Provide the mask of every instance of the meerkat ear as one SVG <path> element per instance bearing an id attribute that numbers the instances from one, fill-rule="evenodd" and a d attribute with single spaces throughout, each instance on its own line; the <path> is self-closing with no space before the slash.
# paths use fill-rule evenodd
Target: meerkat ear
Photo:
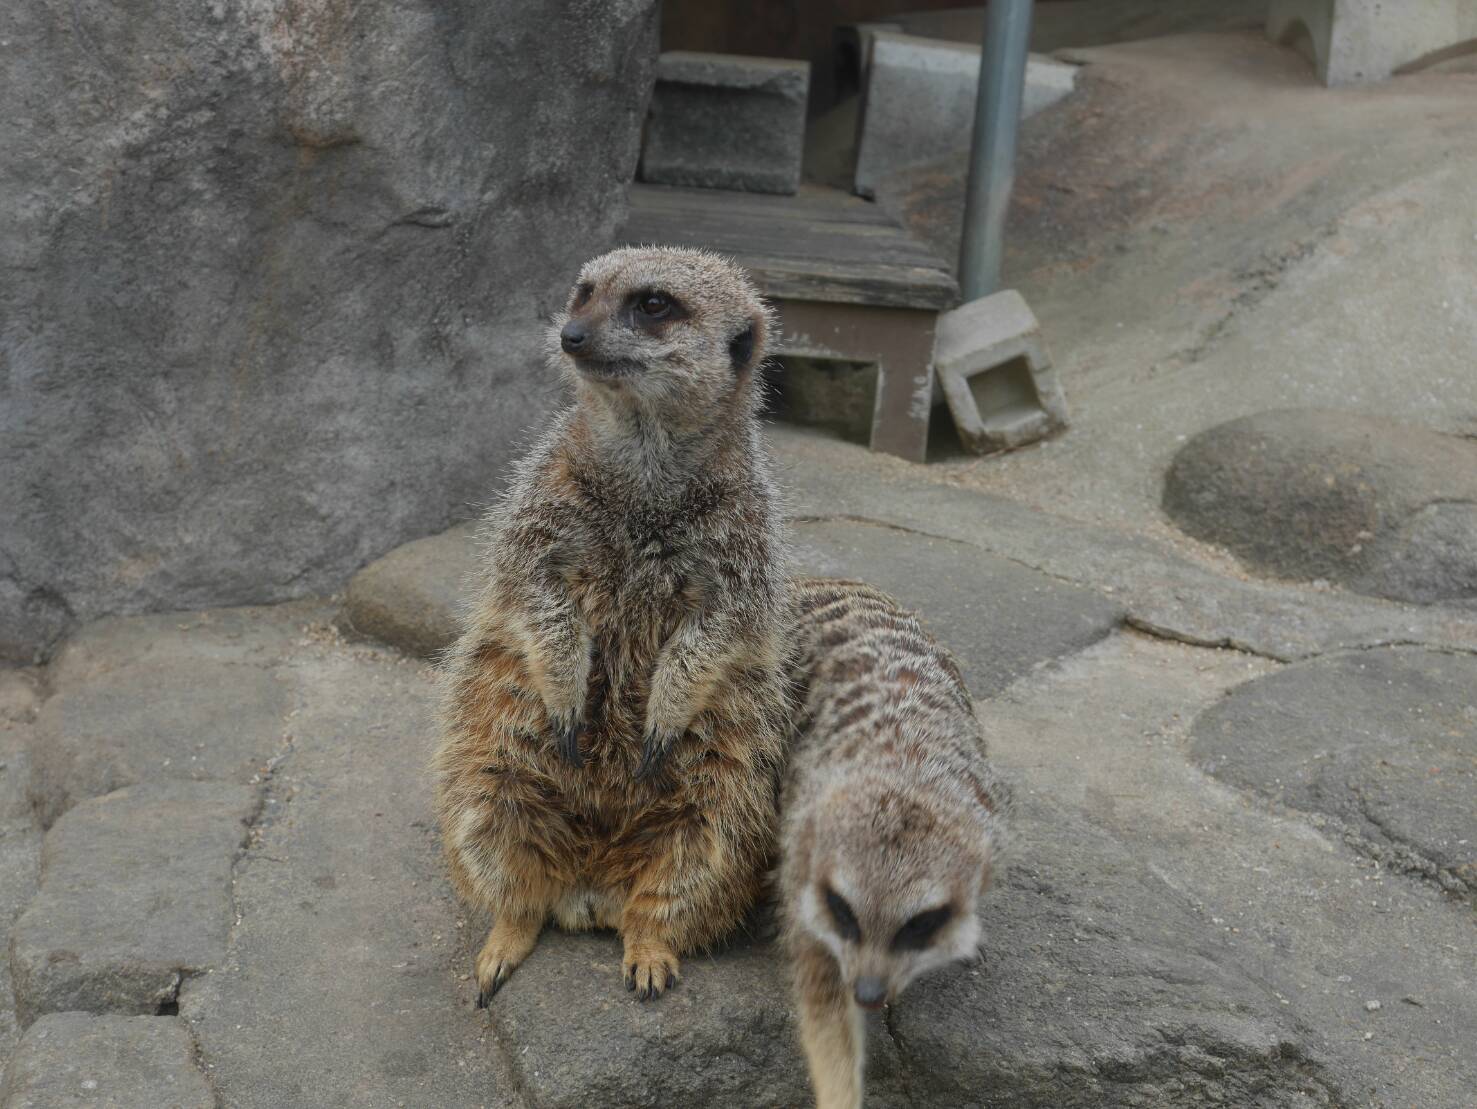
<path id="1" fill-rule="evenodd" d="M 756 326 L 754 321 L 750 320 L 744 328 L 729 341 L 729 351 L 734 372 L 741 372 L 748 367 L 753 355 L 756 341 Z"/>

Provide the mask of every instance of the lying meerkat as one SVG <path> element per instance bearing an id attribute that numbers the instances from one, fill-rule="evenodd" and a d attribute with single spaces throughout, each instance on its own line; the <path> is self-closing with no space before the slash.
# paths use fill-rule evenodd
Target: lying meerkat
<path id="1" fill-rule="evenodd" d="M 572 384 L 576 399 L 520 465 L 506 497 L 485 521 L 484 584 L 448 661 L 441 744 L 435 759 L 437 807 L 454 886 L 465 900 L 491 909 L 495 922 L 475 963 L 480 1003 L 484 1006 L 531 950 L 548 918 L 567 928 L 612 927 L 624 938 L 624 982 L 644 1001 L 675 983 L 681 954 L 709 945 L 731 931 L 754 902 L 773 854 L 787 709 L 788 602 L 776 491 L 756 419 L 771 315 L 742 271 L 717 256 L 691 249 L 621 249 L 587 263 L 552 334 L 551 360 Z"/>
<path id="2" fill-rule="evenodd" d="M 865 1051 L 863 1009 L 876 1009 L 896 998 L 918 975 L 976 954 L 980 931 L 976 902 L 988 886 L 1003 834 L 1008 794 L 987 763 L 985 743 L 958 666 L 911 615 L 880 591 L 856 582 L 800 579 L 792 587 L 797 616 L 796 679 L 802 704 L 783 802 L 781 885 L 785 944 L 792 961 L 802 1040 L 819 1109 L 853 1109 L 863 1102 Z"/>

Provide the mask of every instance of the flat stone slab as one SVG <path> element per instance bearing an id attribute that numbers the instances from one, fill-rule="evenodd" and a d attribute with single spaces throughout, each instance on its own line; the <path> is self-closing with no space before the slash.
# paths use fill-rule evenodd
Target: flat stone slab
<path id="1" fill-rule="evenodd" d="M 1316 659 L 1246 683 L 1200 715 L 1192 731 L 1192 753 L 1216 777 L 1266 795 L 1296 809 L 1337 818 L 1364 849 L 1398 869 L 1419 871 L 1456 893 L 1477 894 L 1477 657 L 1411 648 L 1387 648 Z"/>
<path id="2" fill-rule="evenodd" d="M 48 826 L 76 803 L 129 785 L 152 780 L 225 780 L 246 783 L 259 776 L 270 758 L 281 748 L 292 699 L 289 690 L 269 667 L 255 663 L 183 655 L 144 659 L 63 683 L 38 714 L 32 753 L 31 799 L 43 824 Z"/>
<path id="3" fill-rule="evenodd" d="M 231 895 L 232 865 L 247 835 L 247 824 L 259 806 L 255 789 L 225 782 L 176 782 L 141 784 L 86 801 L 66 813 L 48 832 L 43 846 L 40 888 L 12 930 L 9 953 L 17 1013 L 22 1026 L 51 1011 L 154 1013 L 175 999 L 182 978 L 220 964 L 233 918 Z"/>
<path id="4" fill-rule="evenodd" d="M 641 157 L 641 179 L 649 183 L 784 194 L 796 193 L 800 181 L 809 75 L 809 62 L 781 59 L 671 50 L 659 56 Z"/>
<path id="5" fill-rule="evenodd" d="M 860 578 L 889 592 L 922 616 L 930 630 L 959 657 L 972 694 L 978 698 L 990 697 L 1030 670 L 1052 659 L 1075 653 L 1106 637 L 1125 617 L 1121 603 L 1094 590 L 1064 582 L 964 543 L 872 523 L 850 520 L 801 521 L 793 528 L 797 569 L 801 574 Z"/>
<path id="6" fill-rule="evenodd" d="M 1477 613 L 1470 606 L 1395 604 L 1385 600 L 1282 582 L 1248 580 L 1219 573 L 1157 541 L 1055 515 L 998 496 L 922 480 L 851 445 L 797 428 L 770 427 L 779 476 L 794 512 L 824 518 L 863 517 L 892 526 L 942 536 L 1068 582 L 1090 584 L 1125 604 L 1132 625 L 1194 645 L 1228 646 L 1287 661 L 1343 649 L 1398 643 L 1418 643 L 1477 652 Z"/>
<path id="7" fill-rule="evenodd" d="M 381 640 L 413 655 L 430 658 L 449 646 L 460 633 L 459 608 L 471 597 L 471 580 L 478 563 L 477 523 L 469 523 L 399 547 L 358 572 L 349 583 L 341 623 L 352 632 Z"/>
<path id="8" fill-rule="evenodd" d="M 1165 478 L 1163 509 L 1190 535 L 1223 546 L 1259 573 L 1302 580 L 1323 579 L 1363 593 L 1420 603 L 1477 599 L 1477 442 L 1441 435 L 1422 428 L 1340 411 L 1297 409 L 1264 412 L 1216 426 L 1192 438 L 1177 454 Z"/>
<path id="9" fill-rule="evenodd" d="M 469 962 L 457 955 L 463 914 L 450 894 L 432 814 L 428 763 L 433 748 L 436 683 L 429 667 L 386 650 L 327 646 L 304 651 L 294 667 L 305 705 L 294 723 L 294 749 L 272 775 L 258 833 L 236 869 L 235 901 L 239 914 L 224 967 L 186 981 L 180 995 L 180 1014 L 190 1021 L 213 1085 L 231 1109 L 382 1106 L 511 1107 L 524 1105 L 506 1072 L 484 1014 L 475 1009 Z"/>
<path id="10" fill-rule="evenodd" d="M 1267 992 L 1229 965 L 1210 928 L 1128 852 L 1070 815 L 1033 803 L 1018 826 L 1019 849 L 1001 884 L 985 899 L 983 960 L 922 979 L 870 1027 L 868 1105 L 888 1107 L 1231 1105 L 1278 1107 L 1333 1104 L 1296 1027 Z M 744 941 L 709 958 L 688 959 L 678 988 L 654 1003 L 638 1003 L 619 986 L 620 943 L 613 935 L 571 936 L 550 931 L 488 1008 L 500 1042 L 532 1106 L 543 1109 L 601 1106 L 705 1105 L 777 1109 L 810 1103 L 783 961 L 771 943 Z"/>
<path id="11" fill-rule="evenodd" d="M 183 1022 L 174 1017 L 96 1016 L 88 1013 L 72 1012 L 46 1015 L 32 1025 L 18 1047 L 0 1089 L 0 1109 L 70 1109 L 74 1107 L 106 1107 L 110 1109 L 214 1109 L 216 1102 L 205 1078 L 196 1066 L 191 1038 Z"/>

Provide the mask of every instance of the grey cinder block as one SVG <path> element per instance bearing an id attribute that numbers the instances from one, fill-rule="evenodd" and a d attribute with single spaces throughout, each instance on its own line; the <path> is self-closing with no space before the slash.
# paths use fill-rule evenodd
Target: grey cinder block
<path id="1" fill-rule="evenodd" d="M 1007 290 L 974 300 L 939 316 L 936 334 L 935 365 L 939 391 L 948 405 L 963 444 L 978 454 L 1014 448 L 1053 434 L 1069 423 L 1065 398 L 1033 313 L 1017 291 Z"/>
<path id="2" fill-rule="evenodd" d="M 863 61 L 862 85 L 864 94 L 854 185 L 859 195 L 872 196 L 878 180 L 893 172 L 970 146 L 980 65 L 979 46 L 861 28 L 860 36 Z M 1038 55 L 1028 56 L 1021 116 L 1027 118 L 1072 93 L 1078 67 Z"/>
<path id="3" fill-rule="evenodd" d="M 660 55 L 641 157 L 641 179 L 652 183 L 785 194 L 797 192 L 800 178 L 809 77 L 809 62 L 674 50 Z"/>

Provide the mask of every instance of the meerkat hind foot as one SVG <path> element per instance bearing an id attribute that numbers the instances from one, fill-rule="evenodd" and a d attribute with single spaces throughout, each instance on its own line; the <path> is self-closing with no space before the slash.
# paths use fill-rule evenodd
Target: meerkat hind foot
<path id="1" fill-rule="evenodd" d="M 543 924 L 542 917 L 499 915 L 477 958 L 475 966 L 478 991 L 477 1006 L 485 1009 L 492 998 L 504 985 L 514 970 L 528 955 L 536 944 Z"/>
<path id="2" fill-rule="evenodd" d="M 623 964 L 624 981 L 628 991 L 634 992 L 639 1000 L 645 1001 L 659 996 L 667 989 L 676 985 L 678 981 L 679 960 L 675 952 L 661 940 L 629 940 L 625 941 Z"/>

